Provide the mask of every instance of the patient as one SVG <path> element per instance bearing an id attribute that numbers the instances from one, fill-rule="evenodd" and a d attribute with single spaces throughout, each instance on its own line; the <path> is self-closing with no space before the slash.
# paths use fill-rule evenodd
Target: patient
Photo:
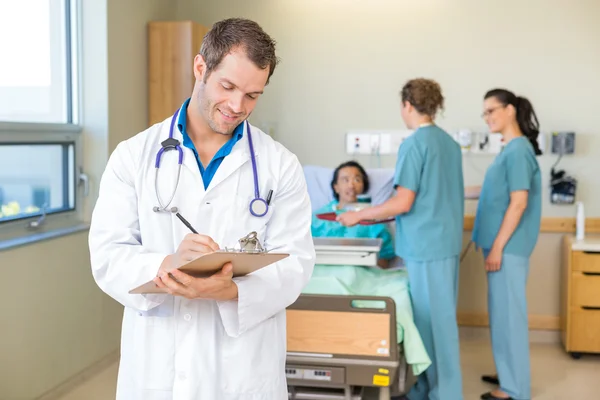
<path id="1" fill-rule="evenodd" d="M 312 233 L 313 237 L 336 237 L 359 238 L 382 238 L 382 246 L 379 255 L 378 265 L 382 268 L 388 268 L 391 260 L 395 257 L 394 246 L 391 235 L 385 224 L 365 225 L 356 225 L 352 227 L 346 227 L 337 222 L 333 221 L 320 220 L 315 216 L 319 214 L 333 212 L 340 213 L 344 211 L 344 207 L 352 203 L 356 203 L 359 195 L 367 192 L 369 188 L 369 182 L 367 174 L 361 165 L 353 161 L 349 161 L 340 165 L 335 169 L 331 185 L 335 199 L 327 205 L 316 211 L 312 220 Z"/>

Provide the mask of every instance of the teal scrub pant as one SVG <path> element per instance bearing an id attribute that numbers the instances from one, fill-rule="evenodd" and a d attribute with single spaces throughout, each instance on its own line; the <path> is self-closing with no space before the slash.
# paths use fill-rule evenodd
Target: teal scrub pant
<path id="1" fill-rule="evenodd" d="M 490 329 L 493 355 L 500 384 L 500 389 L 515 399 L 526 400 L 531 398 L 528 319 L 526 293 L 526 286 L 529 270 L 529 258 L 515 255 L 503 254 L 500 271 L 488 272 L 488 309 L 490 321 Z M 487 259 L 488 251 L 484 250 L 484 255 Z"/>
<path id="2" fill-rule="evenodd" d="M 416 261 L 405 261 L 408 271 L 411 298 L 415 324 L 421 336 L 432 363 L 418 378 L 416 383 L 407 395 L 410 400 L 463 400 L 462 379 L 459 350 L 459 339 L 456 312 L 459 260 L 457 256 L 440 260 L 420 262 Z"/>

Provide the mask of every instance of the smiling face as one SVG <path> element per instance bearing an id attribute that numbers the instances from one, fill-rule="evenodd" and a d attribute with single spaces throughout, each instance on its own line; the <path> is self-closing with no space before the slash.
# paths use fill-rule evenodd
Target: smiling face
<path id="1" fill-rule="evenodd" d="M 334 191 L 339 195 L 339 203 L 344 205 L 349 203 L 353 203 L 357 201 L 357 196 L 363 193 L 364 189 L 364 178 L 360 170 L 355 167 L 344 167 L 339 170 L 337 180 L 334 186 Z"/>
<path id="2" fill-rule="evenodd" d="M 492 96 L 484 100 L 484 108 L 483 117 L 489 128 L 491 133 L 502 133 L 506 131 L 507 127 L 515 121 L 515 109 L 510 105 L 504 106 L 497 98 Z"/>
<path id="3" fill-rule="evenodd" d="M 197 55 L 195 59 L 194 72 L 197 84 L 197 101 L 200 113 L 208 125 L 214 132 L 226 135 L 231 134 L 240 123 L 247 119 L 254 109 L 258 98 L 262 93 L 267 83 L 269 68 L 261 69 L 248 58 L 242 49 L 234 49 L 224 57 L 216 69 L 206 76 L 206 65 L 202 56 Z"/>

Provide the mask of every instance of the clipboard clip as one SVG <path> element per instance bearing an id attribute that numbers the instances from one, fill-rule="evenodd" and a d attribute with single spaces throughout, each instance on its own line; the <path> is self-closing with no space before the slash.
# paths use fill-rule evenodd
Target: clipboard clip
<path id="1" fill-rule="evenodd" d="M 257 232 L 253 231 L 248 234 L 244 237 L 238 240 L 240 247 L 241 251 L 246 252 L 265 252 L 264 248 L 263 248 L 258 239 Z"/>
<path id="2" fill-rule="evenodd" d="M 268 249 L 264 248 L 259 241 L 257 232 L 253 231 L 243 237 L 239 239 L 238 242 L 240 249 L 230 248 L 226 248 L 220 251 L 228 252 L 251 253 L 268 253 L 273 250 L 285 246 L 278 246 L 274 248 Z"/>

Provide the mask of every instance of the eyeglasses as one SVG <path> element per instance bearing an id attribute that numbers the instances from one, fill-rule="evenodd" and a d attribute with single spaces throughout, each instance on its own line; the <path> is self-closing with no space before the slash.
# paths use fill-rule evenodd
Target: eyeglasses
<path id="1" fill-rule="evenodd" d="M 484 111 L 481 116 L 483 118 L 485 118 L 489 116 L 496 110 L 501 108 L 505 108 L 506 106 L 501 105 L 501 106 L 494 107 Z"/>

